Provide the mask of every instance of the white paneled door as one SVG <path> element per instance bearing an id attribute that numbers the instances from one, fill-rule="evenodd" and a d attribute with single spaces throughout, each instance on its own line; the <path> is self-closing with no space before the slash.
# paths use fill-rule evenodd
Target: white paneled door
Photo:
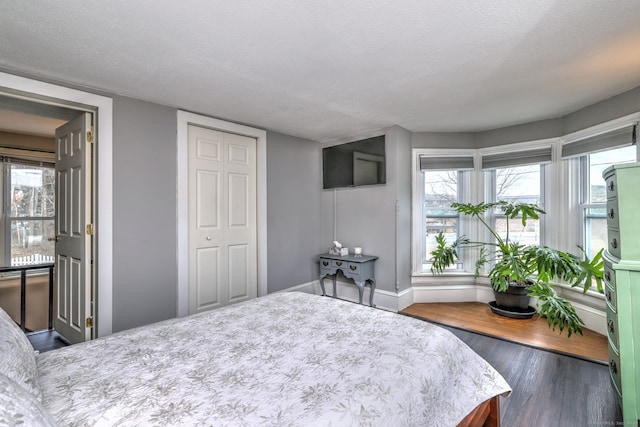
<path id="1" fill-rule="evenodd" d="M 189 124 L 188 132 L 189 190 L 189 314 L 196 313 L 257 297 L 257 232 L 256 217 L 257 213 L 256 192 L 256 142 L 254 138 L 218 131 Z"/>
<path id="2" fill-rule="evenodd" d="M 61 335 L 72 343 L 76 343 L 91 339 L 92 335 L 91 300 L 91 254 L 93 229 L 91 222 L 92 215 L 91 180 L 92 173 L 91 144 L 87 142 L 87 134 L 91 129 L 91 114 L 85 112 L 77 118 L 67 123 L 56 130 L 56 234 L 55 256 L 56 282 L 55 328 Z"/>

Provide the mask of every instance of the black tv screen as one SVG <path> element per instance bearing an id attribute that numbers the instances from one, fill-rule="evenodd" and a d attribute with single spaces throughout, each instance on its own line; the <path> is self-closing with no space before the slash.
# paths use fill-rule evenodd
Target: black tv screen
<path id="1" fill-rule="evenodd" d="M 386 183 L 385 154 L 385 135 L 323 148 L 323 189 L 382 184 Z"/>

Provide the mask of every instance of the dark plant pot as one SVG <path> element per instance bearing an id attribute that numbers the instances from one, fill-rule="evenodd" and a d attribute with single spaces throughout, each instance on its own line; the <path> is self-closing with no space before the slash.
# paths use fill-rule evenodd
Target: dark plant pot
<path id="1" fill-rule="evenodd" d="M 494 288 L 494 295 L 496 300 L 489 303 L 491 310 L 496 314 L 510 318 L 521 319 L 527 319 L 536 314 L 536 309 L 530 306 L 529 305 L 530 298 L 528 294 L 529 292 L 526 286 L 518 286 L 512 285 L 505 291 L 496 291 Z"/>
<path id="2" fill-rule="evenodd" d="M 503 292 L 494 290 L 494 295 L 496 299 L 496 305 L 501 308 L 506 309 L 511 308 L 519 310 L 527 310 L 529 306 L 530 298 L 528 294 L 529 292 L 526 287 L 520 286 L 510 285 L 508 289 Z"/>

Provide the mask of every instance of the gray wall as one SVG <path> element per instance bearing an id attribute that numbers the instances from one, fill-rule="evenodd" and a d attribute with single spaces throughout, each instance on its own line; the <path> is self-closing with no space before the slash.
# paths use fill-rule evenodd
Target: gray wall
<path id="1" fill-rule="evenodd" d="M 553 137 L 632 113 L 640 111 L 640 87 L 563 117 L 478 133 L 454 133 L 410 132 L 397 126 L 386 129 L 387 185 L 331 190 L 322 190 L 321 145 L 314 142 L 273 132 L 267 134 L 267 187 L 268 293 L 317 280 L 318 271 L 316 255 L 326 251 L 331 244 L 335 227 L 337 239 L 349 247 L 362 246 L 365 253 L 379 255 L 375 273 L 379 289 L 395 292 L 410 287 L 411 148 L 476 148 Z M 114 325 L 116 331 L 175 316 L 176 304 L 176 109 L 116 96 L 114 100 Z"/>
<path id="2" fill-rule="evenodd" d="M 467 149 L 475 149 L 476 147 L 473 133 L 453 132 L 415 132 L 411 134 L 411 144 L 412 148 L 444 148 Z"/>
<path id="3" fill-rule="evenodd" d="M 513 126 L 475 133 L 474 137 L 476 148 L 483 148 L 501 145 L 528 141 L 532 141 L 557 137 L 563 135 L 563 120 L 560 118 L 539 121 Z"/>
<path id="4" fill-rule="evenodd" d="M 640 87 L 636 88 L 590 106 L 584 108 L 563 117 L 564 133 L 567 134 L 595 125 L 640 111 Z"/>
<path id="5" fill-rule="evenodd" d="M 267 134 L 267 181 L 268 293 L 317 280 L 318 271 L 316 256 L 331 245 L 335 226 L 336 237 L 349 247 L 362 246 L 365 252 L 381 257 L 376 265 L 377 288 L 389 291 L 402 290 L 410 286 L 411 148 L 474 148 L 557 136 L 635 112 L 640 111 L 640 87 L 561 118 L 477 133 L 454 133 L 410 132 L 397 126 L 386 129 L 387 185 L 322 191 L 321 146 L 314 142 L 273 132 Z M 113 158 L 114 168 L 113 177 L 113 331 L 122 330 L 175 316 L 177 271 L 176 232 L 176 109 L 114 95 Z"/>
<path id="6" fill-rule="evenodd" d="M 267 218 L 268 228 L 267 232 L 268 246 L 268 293 L 317 280 L 319 272 L 316 255 L 326 251 L 322 236 L 321 203 L 322 176 L 320 168 L 320 148 L 319 143 L 273 132 L 267 132 Z"/>
<path id="7" fill-rule="evenodd" d="M 113 103 L 113 331 L 118 331 L 176 316 L 177 257 L 176 252 L 176 142 L 177 122 L 175 109 L 114 95 Z"/>
<path id="8" fill-rule="evenodd" d="M 411 216 L 412 188 L 411 184 L 412 176 L 412 169 L 406 165 L 411 165 L 412 151 L 411 153 L 412 136 L 410 131 L 398 126 L 394 126 L 387 131 L 387 137 L 392 141 L 395 148 L 394 164 L 396 172 L 395 176 L 396 208 L 395 230 L 396 236 L 396 251 L 395 255 L 396 273 L 396 290 L 401 291 L 411 286 L 411 237 Z"/>
<path id="9" fill-rule="evenodd" d="M 377 289 L 396 292 L 396 283 L 401 289 L 410 286 L 410 190 L 411 171 L 405 165 L 410 164 L 411 148 L 411 136 L 409 131 L 397 126 L 385 129 L 386 168 L 387 178 L 386 184 L 351 188 L 342 188 L 330 190 L 322 190 L 322 239 L 324 253 L 330 247 L 334 237 L 344 245 L 351 249 L 356 246 L 362 247 L 364 254 L 378 256 L 375 273 Z"/>

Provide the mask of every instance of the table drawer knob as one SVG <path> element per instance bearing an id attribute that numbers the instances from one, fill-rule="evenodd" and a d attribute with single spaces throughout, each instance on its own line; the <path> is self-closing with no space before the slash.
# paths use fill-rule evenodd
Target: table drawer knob
<path id="1" fill-rule="evenodd" d="M 608 187 L 609 191 L 614 191 L 615 187 L 614 181 L 612 181 L 614 180 L 610 181 Z"/>
<path id="2" fill-rule="evenodd" d="M 618 243 L 616 238 L 614 238 L 611 242 L 611 244 L 612 248 L 616 249 L 618 247 Z"/>
<path id="3" fill-rule="evenodd" d="M 337 266 L 341 266 L 342 264 L 343 263 L 339 261 L 337 262 L 336 263 Z"/>
<path id="4" fill-rule="evenodd" d="M 607 291 L 606 293 L 606 297 L 609 302 L 612 302 L 612 295 L 610 291 Z"/>
<path id="5" fill-rule="evenodd" d="M 325 267 L 329 265 L 329 262 L 325 261 L 322 262 L 323 266 L 325 266 Z"/>
<path id="6" fill-rule="evenodd" d="M 614 208 L 611 208 L 609 212 L 609 217 L 610 219 L 614 219 L 615 217 L 615 212 Z"/>
<path id="7" fill-rule="evenodd" d="M 606 271 L 605 274 L 605 279 L 609 282 L 611 282 L 611 275 L 610 271 Z"/>
<path id="8" fill-rule="evenodd" d="M 614 324 L 612 320 L 608 320 L 608 329 L 610 333 L 614 333 L 615 332 L 614 329 Z"/>
<path id="9" fill-rule="evenodd" d="M 351 265 L 349 266 L 352 271 L 353 271 L 357 270 L 357 266 L 353 265 Z"/>
<path id="10" fill-rule="evenodd" d="M 614 360 L 611 360 L 610 363 L 610 367 L 611 371 L 615 374 L 617 374 L 617 366 Z"/>

